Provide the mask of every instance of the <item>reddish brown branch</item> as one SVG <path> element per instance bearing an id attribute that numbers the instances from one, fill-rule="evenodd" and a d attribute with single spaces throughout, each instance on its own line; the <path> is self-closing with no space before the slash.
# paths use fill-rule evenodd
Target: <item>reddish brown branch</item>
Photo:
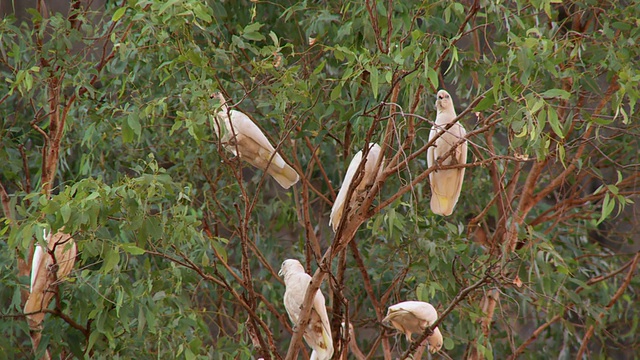
<path id="1" fill-rule="evenodd" d="M 554 323 L 563 317 L 560 315 L 555 315 L 554 317 L 545 323 L 540 326 L 532 333 L 528 339 L 524 342 L 514 351 L 512 355 L 509 356 L 508 360 L 513 360 L 517 358 L 530 344 L 536 340 L 541 333 Z"/>
<path id="2" fill-rule="evenodd" d="M 4 217 L 12 223 L 12 219 L 10 203 L 11 200 L 4 186 L 0 180 L 0 200 L 2 204 L 2 206 Z"/>
<path id="3" fill-rule="evenodd" d="M 381 322 L 384 316 L 384 314 L 379 301 L 376 297 L 368 274 L 367 269 L 361 256 L 358 248 L 356 243 L 353 240 L 350 244 L 350 248 L 353 256 L 356 262 L 358 268 L 361 274 L 364 284 L 365 290 L 372 304 L 375 311 L 378 322 Z M 391 358 L 391 348 L 389 344 L 388 338 L 385 337 L 382 339 L 382 343 L 384 358 L 387 359 Z"/>
<path id="4" fill-rule="evenodd" d="M 624 294 L 630 283 L 632 279 L 638 264 L 640 260 L 640 252 L 636 253 L 636 254 L 631 262 L 630 268 L 622 284 L 600 314 L 599 315 L 594 324 L 589 327 L 582 340 L 581 345 L 575 359 L 579 360 L 582 359 L 587 346 L 589 341 L 595 330 L 595 326 L 603 320 L 605 316 L 622 295 Z"/>
<path id="5" fill-rule="evenodd" d="M 381 33 L 380 28 L 378 23 L 378 19 L 376 6 L 377 2 L 374 1 L 372 5 L 371 0 L 366 0 L 365 3 L 366 7 L 371 23 L 375 36 L 376 43 L 380 52 L 385 54 L 389 51 L 383 45 Z"/>

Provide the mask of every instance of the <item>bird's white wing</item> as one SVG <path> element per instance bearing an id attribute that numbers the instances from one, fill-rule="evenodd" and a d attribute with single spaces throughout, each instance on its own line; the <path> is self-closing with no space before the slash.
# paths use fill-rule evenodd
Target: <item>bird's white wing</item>
<path id="1" fill-rule="evenodd" d="M 356 175 L 356 173 L 363 159 L 363 151 L 359 151 L 354 156 L 349 165 L 340 189 L 332 207 L 329 224 L 335 232 L 336 232 L 343 215 L 346 198 L 348 190 Z M 381 149 L 379 145 L 374 143 L 369 143 L 370 149 L 367 155 L 366 162 L 363 169 L 364 173 L 362 179 L 357 188 L 359 190 L 363 190 L 368 186 L 372 185 L 375 180 L 383 170 L 382 162 L 379 169 L 376 173 L 375 168 L 381 154 Z"/>
<path id="2" fill-rule="evenodd" d="M 340 223 L 342 216 L 346 198 L 348 190 L 358 168 L 362 160 L 362 151 L 355 154 L 349 165 L 342 184 L 332 208 L 330 216 L 330 220 L 329 225 L 333 227 L 334 232 L 336 232 Z"/>
<path id="3" fill-rule="evenodd" d="M 315 295 L 313 300 L 309 325 L 304 329 L 303 336 L 308 345 L 313 349 L 311 358 L 315 360 L 330 360 L 333 353 L 333 345 L 330 326 L 326 310 L 324 297 L 319 289 Z M 306 292 L 312 278 L 304 270 L 299 261 L 293 259 L 289 259 L 284 261 L 279 274 L 284 277 L 286 290 L 285 289 L 284 301 L 285 307 L 290 318 L 296 327 L 299 321 L 299 316 Z"/>
<path id="4" fill-rule="evenodd" d="M 29 324 L 32 329 L 36 328 L 42 323 L 45 314 L 40 311 L 48 306 L 55 292 L 48 290 L 52 284 L 52 279 L 47 268 L 55 262 L 52 257 L 41 245 L 36 245 L 32 262 L 32 267 L 30 293 L 24 308 Z M 49 249 L 54 250 L 54 254 L 57 267 L 56 277 L 58 281 L 63 280 L 70 272 L 74 265 L 77 252 L 76 244 L 69 234 L 59 232 L 51 236 L 46 237 Z"/>
<path id="5" fill-rule="evenodd" d="M 431 203 L 431 208 L 434 213 L 446 216 L 451 215 L 456 204 L 459 198 L 464 177 L 465 168 L 457 168 L 459 169 L 436 170 L 429 174 L 430 184 L 432 192 Z M 465 142 L 457 146 L 453 153 L 448 155 L 450 151 L 466 134 L 464 128 L 461 124 L 456 123 L 435 141 L 435 147 L 429 147 L 427 155 L 427 161 L 429 166 L 435 165 L 439 158 L 446 157 L 441 165 L 453 165 L 466 163 L 467 153 L 467 143 Z M 434 137 L 439 131 L 435 125 L 430 134 L 430 139 Z"/>
<path id="6" fill-rule="evenodd" d="M 438 320 L 438 315 L 437 311 L 434 306 L 427 302 L 419 301 L 407 301 L 397 304 L 399 308 L 408 311 L 412 313 L 417 317 L 427 322 L 427 326 L 433 323 Z"/>
<path id="7" fill-rule="evenodd" d="M 434 145 L 428 148 L 427 151 L 427 163 L 428 167 L 429 167 L 433 166 L 436 162 L 435 153 L 435 142 Z M 431 142 L 438 132 L 437 127 L 435 124 L 431 129 L 429 135 L 429 141 L 427 142 Z M 431 178 L 431 174 L 434 172 L 430 173 L 430 180 Z"/>
<path id="8" fill-rule="evenodd" d="M 461 193 L 461 189 L 464 179 L 465 172 L 465 168 L 451 169 L 457 171 L 456 183 L 456 187 L 453 196 L 452 195 L 453 206 L 455 206 L 458 200 Z M 456 159 L 457 164 L 467 164 L 467 153 L 468 143 L 465 141 L 457 147 L 454 155 Z M 457 132 L 456 142 L 462 139 L 466 136 L 466 131 L 461 123 L 457 123 L 455 127 Z"/>
<path id="9" fill-rule="evenodd" d="M 261 130 L 247 115 L 239 111 L 231 110 L 231 123 L 234 133 L 238 136 L 245 136 L 251 139 L 259 145 L 263 149 L 265 153 L 268 153 L 269 157 L 275 152 L 275 149 Z M 282 167 L 284 162 L 281 158 L 277 159 L 275 156 L 273 162 Z"/>
<path id="10" fill-rule="evenodd" d="M 319 360 L 330 360 L 333 354 L 333 341 L 328 316 L 326 310 L 324 297 L 319 289 L 314 296 L 313 306 L 311 320 L 304 336 L 306 341 L 313 349 L 312 358 Z"/>
<path id="11" fill-rule="evenodd" d="M 262 131 L 258 127 L 249 117 L 239 111 L 231 110 L 231 119 L 228 125 L 228 132 L 223 138 L 226 149 L 238 156 L 243 160 L 262 170 L 266 171 L 270 175 L 284 188 L 287 189 L 299 180 L 299 175 L 292 167 L 287 164 L 279 153 L 277 153 Z"/>
<path id="12" fill-rule="evenodd" d="M 45 252 L 40 244 L 36 244 L 32 260 L 31 269 L 30 292 L 33 292 L 34 285 L 39 273 L 42 264 L 45 259 Z"/>
<path id="13" fill-rule="evenodd" d="M 377 172 L 375 171 L 378 160 L 381 155 L 381 148 L 378 144 L 370 143 L 369 146 L 369 151 L 367 155 L 367 160 L 365 164 L 365 173 L 362 181 L 358 186 L 359 189 L 363 189 L 373 184 L 378 176 L 382 173 L 384 165 L 384 158 L 382 161 L 380 167 Z"/>
<path id="14" fill-rule="evenodd" d="M 326 310 L 325 299 L 320 289 L 316 293 L 314 299 L 313 306 L 315 310 L 318 314 L 322 323 L 324 340 L 332 347 L 331 334 L 331 330 L 328 315 Z"/>
<path id="15" fill-rule="evenodd" d="M 383 320 L 383 322 L 390 322 L 396 329 L 405 334 L 408 340 L 410 340 L 413 333 L 421 333 L 428 326 L 437 320 L 437 312 L 431 304 L 419 301 L 406 301 L 390 306 L 388 309 L 387 315 Z"/>
<path id="16" fill-rule="evenodd" d="M 292 323 L 297 324 L 301 307 L 303 302 L 307 287 L 311 280 L 311 276 L 303 272 L 299 273 L 291 274 L 286 281 L 286 287 L 284 299 L 285 309 L 286 309 Z"/>

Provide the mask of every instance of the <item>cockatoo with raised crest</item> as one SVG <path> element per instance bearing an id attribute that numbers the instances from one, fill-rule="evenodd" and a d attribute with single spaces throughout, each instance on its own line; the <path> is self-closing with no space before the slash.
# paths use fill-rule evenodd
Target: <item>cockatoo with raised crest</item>
<path id="1" fill-rule="evenodd" d="M 291 166 L 286 163 L 282 157 L 275 149 L 257 125 L 245 114 L 236 110 L 230 110 L 226 104 L 226 101 L 221 93 L 217 93 L 213 95 L 221 101 L 221 109 L 217 114 L 213 125 L 215 133 L 221 140 L 225 149 L 237 156 L 241 159 L 266 172 L 274 178 L 283 188 L 288 189 L 294 184 L 299 181 L 299 175 Z"/>
<path id="2" fill-rule="evenodd" d="M 331 359 L 334 350 L 331 329 L 325 305 L 325 299 L 319 288 L 313 299 L 310 321 L 308 327 L 304 330 L 303 337 L 308 345 L 313 349 L 310 360 L 327 360 Z M 298 260 L 292 259 L 288 259 L 283 262 L 278 276 L 283 276 L 286 288 L 284 296 L 284 305 L 290 319 L 296 327 L 299 321 L 299 316 L 306 292 L 312 278 L 305 271 L 303 266 Z"/>
<path id="3" fill-rule="evenodd" d="M 427 151 L 427 163 L 429 167 L 435 165 L 441 158 L 445 158 L 440 165 L 450 165 L 465 164 L 467 160 L 467 144 L 466 140 L 457 146 L 458 142 L 465 137 L 466 132 L 463 126 L 458 122 L 448 129 L 443 129 L 457 117 L 452 100 L 448 92 L 440 89 L 437 94 L 436 106 L 437 114 L 435 124 L 430 131 L 429 142 L 440 132 L 445 131 Z M 434 213 L 446 216 L 451 215 L 460 195 L 465 171 L 465 167 L 443 170 L 435 170 L 429 174 L 430 185 L 432 194 L 430 202 L 431 209 Z M 456 146 L 452 154 L 447 155 L 454 146 Z"/>
<path id="4" fill-rule="evenodd" d="M 336 233 L 342 217 L 348 190 L 355 177 L 358 168 L 363 160 L 363 152 L 362 150 L 355 154 L 349 165 L 340 189 L 332 207 L 329 224 L 332 228 Z M 375 168 L 379 158 L 382 157 L 381 148 L 377 143 L 369 143 L 369 151 L 366 158 L 366 162 L 363 169 L 364 172 L 363 177 L 352 195 L 351 200 L 352 205 L 366 188 L 372 186 L 375 181 L 381 173 L 383 169 L 383 162 L 377 172 Z"/>
<path id="5" fill-rule="evenodd" d="M 390 306 L 386 316 L 382 322 L 390 322 L 393 327 L 405 334 L 407 341 L 411 342 L 411 337 L 413 333 L 421 334 L 424 330 L 438 319 L 438 315 L 436 310 L 430 303 L 419 301 L 406 301 Z M 443 344 L 443 337 L 438 327 L 436 327 L 431 335 L 426 339 L 429 345 L 429 352 L 434 353 L 440 350 Z"/>
<path id="6" fill-rule="evenodd" d="M 60 231 L 53 235 L 49 234 L 44 229 L 43 236 L 48 245 L 48 249 L 53 251 L 55 258 L 45 249 L 40 244 L 36 244 L 34 251 L 32 262 L 30 286 L 30 293 L 25 305 L 24 310 L 31 328 L 39 326 L 42 322 L 45 314 L 42 310 L 47 308 L 55 293 L 51 287 L 54 283 L 62 281 L 70 272 L 74 266 L 77 249 L 75 242 L 71 236 Z"/>

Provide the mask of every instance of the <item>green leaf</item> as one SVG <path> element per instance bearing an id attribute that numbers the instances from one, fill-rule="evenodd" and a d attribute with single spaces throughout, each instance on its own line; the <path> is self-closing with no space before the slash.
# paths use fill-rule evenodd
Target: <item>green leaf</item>
<path id="1" fill-rule="evenodd" d="M 447 350 L 452 350 L 454 347 L 454 341 L 449 337 L 445 337 L 443 343 L 444 341 L 444 348 Z"/>
<path id="2" fill-rule="evenodd" d="M 125 7 L 121 7 L 117 9 L 114 13 L 112 17 L 112 22 L 116 22 L 120 20 L 124 15 L 127 9 L 126 5 Z"/>
<path id="3" fill-rule="evenodd" d="M 262 28 L 263 24 L 262 24 L 258 22 L 247 25 L 242 32 L 242 37 L 248 40 L 259 41 L 264 40 L 265 36 L 258 32 L 261 28 Z"/>
<path id="4" fill-rule="evenodd" d="M 337 99 L 341 96 L 342 85 L 341 84 L 337 84 L 331 92 L 330 97 L 331 100 L 334 101 Z"/>
<path id="5" fill-rule="evenodd" d="M 615 200 L 610 196 L 609 192 L 606 192 L 603 200 L 600 218 L 597 220 L 596 225 L 598 225 L 604 221 L 612 212 L 615 207 Z"/>
<path id="6" fill-rule="evenodd" d="M 126 252 L 133 255 L 141 255 L 145 253 L 145 250 L 133 244 L 129 243 L 122 243 L 121 246 L 125 252 Z"/>
<path id="7" fill-rule="evenodd" d="M 194 7 L 194 13 L 198 19 L 199 19 L 207 23 L 211 23 L 213 19 L 209 13 L 207 11 L 205 6 L 198 4 Z"/>
<path id="8" fill-rule="evenodd" d="M 556 110 L 552 107 L 548 107 L 547 112 L 547 119 L 552 128 L 552 129 L 560 138 L 564 138 L 564 134 L 563 133 L 561 124 L 560 124 Z"/>
<path id="9" fill-rule="evenodd" d="M 558 97 L 565 100 L 569 99 L 571 95 L 570 93 L 564 90 L 560 89 L 550 89 L 540 94 L 542 97 L 547 98 L 554 98 Z"/>
<path id="10" fill-rule="evenodd" d="M 71 215 L 71 208 L 69 204 L 67 203 L 66 202 L 59 210 L 61 215 L 64 223 L 68 223 Z"/>
<path id="11" fill-rule="evenodd" d="M 184 1 L 182 0 L 169 0 L 165 2 L 163 6 L 159 9 L 158 14 L 162 14 L 170 7 L 174 5 L 179 2 Z"/>
<path id="12" fill-rule="evenodd" d="M 378 95 L 379 85 L 379 73 L 377 68 L 375 67 L 371 67 L 368 69 L 370 73 L 370 80 L 372 88 L 374 98 L 377 99 Z"/>
<path id="13" fill-rule="evenodd" d="M 213 248 L 223 260 L 226 264 L 227 260 L 227 253 L 219 238 L 215 238 L 211 240 L 211 244 Z"/>
<path id="14" fill-rule="evenodd" d="M 260 33 L 254 32 L 250 32 L 252 33 L 243 33 L 242 35 L 245 39 L 255 41 L 260 41 L 265 39 L 265 36 Z"/>
<path id="15" fill-rule="evenodd" d="M 112 271 L 119 262 L 120 258 L 119 252 L 113 249 L 108 249 L 106 253 L 103 257 L 104 261 L 101 271 L 104 273 L 108 273 Z"/>
<path id="16" fill-rule="evenodd" d="M 133 112 L 131 113 L 130 113 L 127 119 L 127 123 L 132 130 L 133 132 L 138 138 L 139 139 L 141 135 L 141 130 L 142 130 L 140 122 L 138 117 L 138 113 Z"/>
<path id="17" fill-rule="evenodd" d="M 134 137 L 134 133 L 127 121 L 122 123 L 121 131 L 122 139 L 123 143 L 129 143 L 133 142 Z"/>
<path id="18" fill-rule="evenodd" d="M 478 112 L 483 111 L 492 107 L 495 103 L 495 99 L 493 96 L 489 95 L 483 98 L 476 106 L 473 111 Z"/>

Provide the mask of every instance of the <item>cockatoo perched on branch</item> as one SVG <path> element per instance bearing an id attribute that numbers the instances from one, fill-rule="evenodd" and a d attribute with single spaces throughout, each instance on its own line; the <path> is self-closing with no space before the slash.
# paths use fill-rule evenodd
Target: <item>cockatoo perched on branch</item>
<path id="1" fill-rule="evenodd" d="M 325 304 L 325 298 L 319 289 L 313 299 L 313 306 L 310 321 L 308 326 L 304 331 L 303 337 L 309 346 L 313 349 L 310 360 L 330 360 L 334 352 L 331 330 Z M 305 295 L 312 278 L 305 271 L 302 265 L 298 260 L 292 259 L 288 259 L 283 262 L 278 276 L 283 276 L 286 288 L 284 296 L 284 305 L 292 323 L 297 327 L 299 320 L 299 316 Z"/>
<path id="2" fill-rule="evenodd" d="M 223 143 L 225 149 L 256 167 L 266 172 L 274 178 L 283 188 L 287 189 L 300 180 L 297 172 L 285 162 L 281 155 L 276 152 L 275 149 L 257 125 L 246 115 L 240 111 L 230 110 L 226 104 L 226 101 L 221 93 L 217 93 L 213 95 L 218 98 L 222 104 L 221 109 L 215 117 L 214 130 Z"/>
<path id="3" fill-rule="evenodd" d="M 330 225 L 336 233 L 342 217 L 348 190 L 363 159 L 363 151 L 359 151 L 352 159 L 347 170 L 345 177 L 331 210 L 329 225 Z M 375 168 L 381 154 L 381 148 L 378 144 L 370 143 L 369 150 L 363 170 L 364 172 L 362 179 L 356 188 L 354 193 L 351 198 L 352 205 L 361 192 L 365 191 L 367 187 L 372 186 L 377 177 L 380 175 L 383 169 L 383 164 L 382 162 L 379 169 L 376 173 Z"/>
<path id="4" fill-rule="evenodd" d="M 419 301 L 406 301 L 390 306 L 386 316 L 382 322 L 390 322 L 394 328 L 405 334 L 407 341 L 411 342 L 411 337 L 413 333 L 421 334 L 424 330 L 438 319 L 438 315 L 436 310 L 430 303 Z M 443 337 L 438 327 L 433 330 L 433 334 L 426 339 L 429 344 L 429 352 L 434 353 L 440 350 L 443 344 Z"/>
<path id="5" fill-rule="evenodd" d="M 455 168 L 457 169 L 435 170 L 429 174 L 430 184 L 432 195 L 430 203 L 431 208 L 434 213 L 446 216 L 451 215 L 459 197 L 464 177 L 465 168 Z M 465 164 L 467 160 L 467 141 L 456 147 L 452 154 L 446 155 L 466 134 L 464 127 L 458 122 L 442 134 L 428 150 L 427 155 L 427 163 L 429 167 L 435 165 L 440 158 L 445 158 L 441 165 L 450 165 Z M 450 123 L 457 117 L 449 92 L 440 89 L 437 94 L 436 106 L 437 114 L 435 124 L 430 131 L 429 142 Z"/>
<path id="6" fill-rule="evenodd" d="M 74 265 L 77 252 L 76 244 L 71 236 L 60 231 L 53 235 L 49 234 L 45 230 L 43 236 L 48 245 L 48 249 L 53 251 L 54 257 L 39 244 L 36 244 L 32 261 L 30 288 L 30 293 L 24 308 L 24 312 L 29 320 L 29 325 L 33 328 L 38 326 L 42 323 L 45 313 L 40 311 L 47 308 L 55 293 L 52 285 L 61 281 L 69 274 Z"/>

